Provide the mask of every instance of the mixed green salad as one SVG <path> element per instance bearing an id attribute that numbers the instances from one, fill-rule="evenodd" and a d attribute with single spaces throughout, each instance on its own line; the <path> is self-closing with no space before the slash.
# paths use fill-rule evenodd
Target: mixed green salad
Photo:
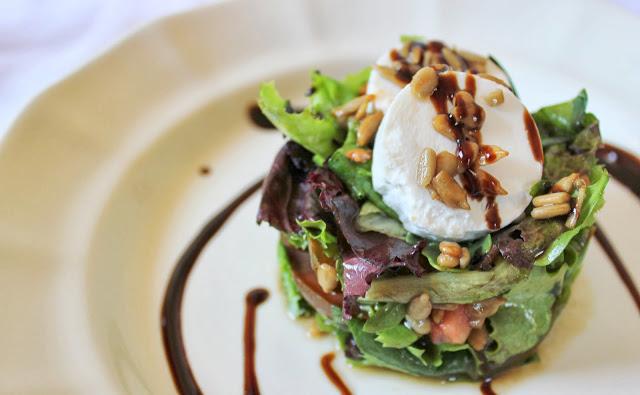
<path id="1" fill-rule="evenodd" d="M 601 207 L 609 175 L 594 155 L 601 142 L 597 117 L 587 111 L 587 93 L 583 91 L 569 101 L 544 107 L 532 114 L 539 132 L 544 153 L 542 178 L 529 192 L 539 202 L 560 193 L 567 193 L 571 212 L 546 218 L 532 217 L 533 203 L 512 224 L 473 240 L 451 241 L 417 236 L 406 230 L 395 211 L 387 205 L 372 183 L 371 154 L 376 138 L 363 139 L 363 125 L 373 110 L 365 92 L 372 68 L 366 68 L 340 80 L 312 71 L 308 105 L 302 111 L 294 111 L 289 102 L 280 95 L 272 81 L 261 85 L 258 104 L 266 117 L 289 138 L 277 155 L 264 185 L 258 216 L 282 234 L 277 249 L 283 287 L 291 317 L 314 317 L 318 328 L 336 336 L 348 360 L 355 366 L 377 366 L 417 376 L 478 380 L 536 359 L 536 348 L 550 330 L 569 297 L 573 283 L 578 273 L 595 225 L 595 215 Z M 413 70 L 428 66 L 441 73 L 451 69 L 482 75 L 482 58 L 461 53 L 458 63 L 442 56 Z M 408 37 L 400 50 L 408 56 L 416 45 L 423 49 L 422 58 L 431 46 L 422 38 Z M 458 265 L 442 265 L 439 256 L 451 250 Z M 515 93 L 514 83 L 505 84 Z"/>

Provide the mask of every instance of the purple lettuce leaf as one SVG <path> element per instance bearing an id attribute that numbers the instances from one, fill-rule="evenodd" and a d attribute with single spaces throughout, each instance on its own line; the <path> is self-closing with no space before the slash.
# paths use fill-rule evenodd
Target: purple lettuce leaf
<path id="1" fill-rule="evenodd" d="M 388 269 L 396 267 L 405 267 L 414 274 L 420 276 L 426 271 L 420 261 L 421 257 L 420 252 L 424 246 L 425 242 L 421 241 L 413 245 L 408 244 L 402 240 L 394 238 L 375 232 L 361 232 L 356 229 L 356 219 L 359 212 L 359 205 L 346 191 L 339 179 L 329 170 L 325 168 L 318 168 L 309 173 L 307 181 L 318 194 L 319 201 L 321 208 L 332 213 L 339 232 L 343 258 L 343 290 L 345 297 L 345 304 L 343 311 L 345 318 L 350 318 L 353 311 L 353 305 L 354 297 L 361 296 L 365 294 L 372 280 Z"/>
<path id="2" fill-rule="evenodd" d="M 265 221 L 278 230 L 288 233 L 295 233 L 301 230 L 295 219 L 315 217 L 319 210 L 316 195 L 312 193 L 311 186 L 305 181 L 309 172 L 315 167 L 312 160 L 312 154 L 297 143 L 289 141 L 282 148 L 277 155 L 263 184 L 263 192 L 257 217 L 258 223 Z"/>

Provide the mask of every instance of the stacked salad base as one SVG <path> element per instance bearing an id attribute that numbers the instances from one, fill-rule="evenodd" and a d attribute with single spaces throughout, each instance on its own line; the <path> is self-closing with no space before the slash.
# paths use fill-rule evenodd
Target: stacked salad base
<path id="1" fill-rule="evenodd" d="M 568 299 L 594 229 L 596 212 L 601 208 L 608 175 L 594 155 L 601 141 L 597 117 L 586 111 L 587 95 L 583 90 L 572 100 L 542 108 L 532 114 L 545 152 L 541 178 L 527 191 L 534 200 L 515 220 L 471 239 L 456 240 L 415 234 L 406 230 L 396 211 L 388 206 L 372 181 L 372 162 L 376 161 L 375 132 L 383 115 L 376 115 L 375 98 L 366 94 L 373 68 L 367 68 L 340 80 L 312 71 L 308 106 L 297 112 L 281 97 L 272 81 L 262 85 L 259 96 L 260 109 L 290 139 L 278 153 L 264 185 L 258 218 L 280 231 L 281 237 L 277 247 L 282 283 L 290 314 L 294 317 L 314 317 L 318 329 L 335 335 L 348 360 L 355 366 L 377 366 L 417 376 L 478 380 L 536 359 L 536 348 L 550 330 Z M 409 80 L 421 67 L 431 67 L 439 73 L 457 70 L 495 80 L 515 94 L 514 83 L 482 74 L 488 64 L 499 65 L 494 59 L 452 50 L 417 37 L 406 37 L 397 51 L 404 56 L 400 67 L 410 70 Z M 531 215 L 537 209 L 562 194 L 570 211 L 546 215 Z M 377 76 L 394 71 L 393 63 L 383 69 L 376 65 Z M 443 265 L 445 252 L 453 254 L 455 263 Z M 410 61 L 413 48 L 421 48 L 420 58 Z M 406 70 L 395 70 L 400 78 Z M 400 79 L 395 85 L 411 83 Z"/>

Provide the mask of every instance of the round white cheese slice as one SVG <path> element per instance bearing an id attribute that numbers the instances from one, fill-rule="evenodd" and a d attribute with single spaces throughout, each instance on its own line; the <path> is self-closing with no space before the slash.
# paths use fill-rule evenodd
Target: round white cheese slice
<path id="1" fill-rule="evenodd" d="M 418 183 L 416 175 L 419 158 L 425 148 L 432 148 L 437 153 L 444 150 L 456 154 L 456 143 L 436 131 L 431 124 L 437 112 L 430 99 L 422 100 L 416 97 L 411 90 L 410 84 L 399 92 L 391 103 L 378 130 L 373 151 L 372 176 L 374 189 L 381 194 L 385 203 L 395 210 L 404 226 L 409 231 L 422 237 L 451 240 L 466 240 L 478 238 L 490 231 L 485 217 L 486 197 L 480 201 L 468 198 L 470 210 L 449 207 L 440 201 L 432 199 L 431 192 Z M 483 145 L 496 145 L 510 153 L 507 157 L 481 168 L 494 176 L 509 193 L 495 197 L 500 219 L 500 228 L 505 227 L 521 215 L 531 201 L 530 188 L 542 178 L 542 162 L 539 135 L 526 109 L 517 97 L 507 88 L 493 81 L 473 75 L 476 82 L 475 102 L 485 110 L 485 120 L 481 129 Z M 493 107 L 486 104 L 484 97 L 495 90 L 502 90 L 505 102 Z M 455 75 L 460 89 L 464 89 L 467 73 L 449 71 Z M 456 181 L 462 186 L 460 176 L 455 176 Z"/>

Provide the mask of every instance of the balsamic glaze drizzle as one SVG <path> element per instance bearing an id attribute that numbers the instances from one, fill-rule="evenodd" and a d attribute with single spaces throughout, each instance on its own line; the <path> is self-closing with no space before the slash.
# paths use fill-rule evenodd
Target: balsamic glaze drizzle
<path id="1" fill-rule="evenodd" d="M 331 382 L 339 391 L 341 395 L 352 395 L 352 393 L 346 385 L 342 379 L 334 369 L 332 363 L 335 358 L 335 353 L 331 352 L 322 356 L 321 361 L 321 366 L 324 372 L 327 377 Z"/>
<path id="2" fill-rule="evenodd" d="M 493 379 L 491 378 L 485 378 L 480 387 L 481 394 L 484 395 L 497 395 L 495 391 L 492 388 L 492 383 Z"/>
<path id="3" fill-rule="evenodd" d="M 249 187 L 206 224 L 187 248 L 176 265 L 168 283 L 161 312 L 161 324 L 164 347 L 176 388 L 180 394 L 202 394 L 191 369 L 184 344 L 182 333 L 181 308 L 185 289 L 188 278 L 200 254 L 207 244 L 223 226 L 236 209 L 245 201 L 260 189 L 263 180 L 261 179 Z"/>
<path id="4" fill-rule="evenodd" d="M 245 308 L 244 335 L 244 395 L 259 395 L 260 393 L 255 367 L 255 332 L 256 310 L 258 306 L 267 300 L 269 294 L 266 289 L 259 288 L 249 291 L 245 298 Z"/>

